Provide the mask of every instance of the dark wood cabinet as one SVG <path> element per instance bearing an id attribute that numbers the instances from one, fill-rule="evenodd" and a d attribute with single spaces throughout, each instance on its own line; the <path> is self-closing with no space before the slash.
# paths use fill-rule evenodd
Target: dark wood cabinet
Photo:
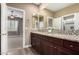
<path id="1" fill-rule="evenodd" d="M 37 50 L 39 54 L 40 52 L 40 39 L 36 39 L 36 52 Z"/>
<path id="2" fill-rule="evenodd" d="M 44 53 L 45 55 L 50 54 L 50 55 L 54 53 L 53 46 L 52 44 L 47 41 L 41 40 L 42 51 L 41 49 L 43 55 Z"/>
<path id="3" fill-rule="evenodd" d="M 79 52 L 79 43 L 78 42 L 74 42 L 66 40 L 64 40 L 63 46 L 66 48 L 70 49 L 74 51 L 74 50 L 78 52 Z"/>
<path id="4" fill-rule="evenodd" d="M 57 45 L 53 43 L 43 40 L 41 41 L 42 43 L 41 42 L 42 46 L 42 54 L 49 55 L 59 55 L 63 53 L 63 52 L 60 46 Z"/>
<path id="5" fill-rule="evenodd" d="M 31 43 L 33 48 L 37 51 L 38 51 L 39 54 L 40 52 L 40 37 L 39 36 L 35 34 L 36 35 L 32 34 L 31 37 Z"/>
<path id="6" fill-rule="evenodd" d="M 46 37 L 45 40 L 49 41 L 49 42 L 57 44 L 62 46 L 63 44 L 63 40 L 62 40 L 58 38 L 46 36 L 43 35 L 43 39 L 42 37 L 43 40 L 45 36 Z"/>
<path id="7" fill-rule="evenodd" d="M 36 42 L 35 44 L 36 40 L 37 39 L 35 39 L 33 34 L 31 34 L 31 44 L 34 49 L 35 49 L 36 45 Z"/>
<path id="8" fill-rule="evenodd" d="M 70 41 L 65 39 L 61 39 L 53 37 L 46 36 L 41 34 L 33 33 L 31 33 L 31 44 L 32 46 L 39 54 L 44 55 L 78 55 L 79 53 L 79 43 L 77 42 Z"/>

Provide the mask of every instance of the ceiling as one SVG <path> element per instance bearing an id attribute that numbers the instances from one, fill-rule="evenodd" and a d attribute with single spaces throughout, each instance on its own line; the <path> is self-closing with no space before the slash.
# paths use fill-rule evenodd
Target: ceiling
<path id="1" fill-rule="evenodd" d="M 42 4 L 40 3 L 32 3 L 38 6 L 40 6 Z"/>
<path id="2" fill-rule="evenodd" d="M 49 10 L 54 11 L 54 12 L 62 9 L 69 6 L 75 4 L 73 3 L 48 3 L 48 4 L 45 8 Z"/>

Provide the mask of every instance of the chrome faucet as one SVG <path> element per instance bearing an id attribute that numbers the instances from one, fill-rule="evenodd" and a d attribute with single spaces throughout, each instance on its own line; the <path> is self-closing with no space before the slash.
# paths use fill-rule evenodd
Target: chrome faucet
<path id="1" fill-rule="evenodd" d="M 75 30 L 72 32 L 76 35 L 79 35 Z"/>

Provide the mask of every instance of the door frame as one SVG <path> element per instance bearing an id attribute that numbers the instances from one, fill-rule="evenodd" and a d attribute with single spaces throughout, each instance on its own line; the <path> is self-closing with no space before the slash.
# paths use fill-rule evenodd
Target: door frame
<path id="1" fill-rule="evenodd" d="M 23 42 L 22 46 L 24 49 L 25 45 L 25 11 L 23 9 L 17 8 L 11 6 L 7 6 L 7 8 L 12 8 L 10 9 L 18 10 L 23 12 Z"/>
<path id="2" fill-rule="evenodd" d="M 1 3 L 1 55 L 5 55 L 7 53 L 8 49 L 6 48 L 8 48 L 7 41 L 7 8 L 6 3 Z"/>

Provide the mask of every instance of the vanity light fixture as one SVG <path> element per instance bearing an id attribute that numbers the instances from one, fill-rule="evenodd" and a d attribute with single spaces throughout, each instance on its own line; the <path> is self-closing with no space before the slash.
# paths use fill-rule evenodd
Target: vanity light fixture
<path id="1" fill-rule="evenodd" d="M 34 13 L 33 12 L 33 16 L 36 16 L 38 14 Z"/>

